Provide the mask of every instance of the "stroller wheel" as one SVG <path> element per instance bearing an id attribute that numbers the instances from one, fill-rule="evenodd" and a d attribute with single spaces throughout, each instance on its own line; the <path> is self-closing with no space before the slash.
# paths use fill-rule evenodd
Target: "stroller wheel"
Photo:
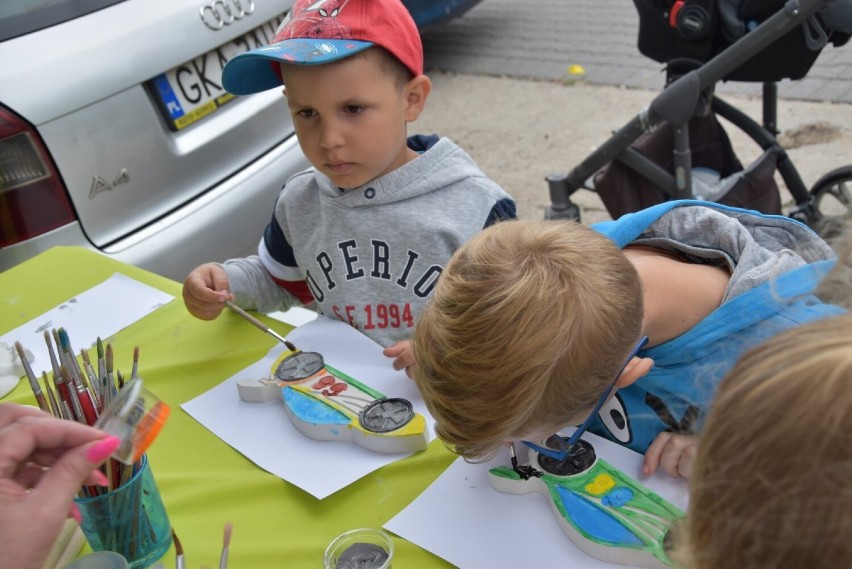
<path id="1" fill-rule="evenodd" d="M 817 215 L 815 220 L 812 224 L 813 228 L 825 239 L 830 240 L 840 235 L 852 222 L 852 164 L 831 171 L 816 182 L 810 191 L 813 198 L 813 207 Z"/>

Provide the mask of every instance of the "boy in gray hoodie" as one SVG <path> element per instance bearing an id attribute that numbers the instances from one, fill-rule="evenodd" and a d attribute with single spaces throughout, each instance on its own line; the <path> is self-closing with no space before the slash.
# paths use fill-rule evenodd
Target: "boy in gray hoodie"
<path id="1" fill-rule="evenodd" d="M 283 86 L 300 146 L 314 167 L 290 178 L 283 189 L 255 256 L 201 265 L 188 274 L 182 293 L 188 311 L 200 319 L 216 319 L 228 299 L 245 308 L 266 312 L 301 304 L 314 307 L 321 313 L 346 322 L 384 346 L 396 369 L 407 368 L 413 361 L 408 342 L 416 320 L 452 252 L 480 230 L 497 221 L 516 217 L 514 200 L 481 172 L 470 157 L 450 140 L 433 135 L 407 138 L 407 123 L 418 119 L 432 86 L 423 72 L 422 44 L 416 26 L 400 0 L 297 0 L 271 45 L 235 56 L 224 68 L 223 84 L 230 93 L 243 95 Z"/>

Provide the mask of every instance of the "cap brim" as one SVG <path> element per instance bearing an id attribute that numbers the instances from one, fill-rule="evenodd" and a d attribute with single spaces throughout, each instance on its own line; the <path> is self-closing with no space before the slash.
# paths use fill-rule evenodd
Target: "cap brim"
<path id="1" fill-rule="evenodd" d="M 316 65 L 336 61 L 375 45 L 371 42 L 346 39 L 294 38 L 240 54 L 228 61 L 222 72 L 222 85 L 229 92 L 236 95 L 248 95 L 281 86 L 281 81 L 274 71 L 270 62 L 287 63 L 299 65 Z"/>

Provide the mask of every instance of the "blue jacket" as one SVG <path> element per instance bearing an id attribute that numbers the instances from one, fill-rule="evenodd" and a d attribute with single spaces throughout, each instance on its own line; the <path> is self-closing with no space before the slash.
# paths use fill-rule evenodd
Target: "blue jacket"
<path id="1" fill-rule="evenodd" d="M 640 352 L 640 356 L 654 359 L 655 365 L 645 377 L 618 392 L 602 409 L 590 427 L 591 431 L 642 453 L 660 432 L 667 430 L 678 432 L 696 432 L 708 408 L 719 382 L 743 352 L 783 330 L 816 319 L 842 313 L 844 309 L 820 302 L 812 293 L 822 277 L 830 271 L 836 261 L 832 249 L 806 226 L 792 219 L 701 201 L 670 201 L 620 218 L 594 225 L 594 229 L 609 237 L 621 248 L 633 243 L 672 250 L 698 261 L 723 263 L 733 272 L 721 305 L 693 328 L 676 338 Z"/>

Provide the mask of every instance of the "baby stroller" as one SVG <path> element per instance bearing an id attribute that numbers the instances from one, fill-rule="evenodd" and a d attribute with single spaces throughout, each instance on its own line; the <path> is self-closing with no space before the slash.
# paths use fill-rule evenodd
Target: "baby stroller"
<path id="1" fill-rule="evenodd" d="M 569 199 L 573 192 L 582 188 L 597 191 L 612 218 L 671 199 L 702 199 L 780 215 L 782 202 L 773 176 L 777 168 L 795 203 L 788 215 L 820 230 L 827 220 L 852 213 L 852 164 L 828 172 L 809 190 L 776 138 L 777 81 L 803 78 L 829 41 L 836 47 L 848 42 L 852 28 L 852 3 L 848 0 L 788 0 L 779 6 L 780 0 L 634 0 L 640 19 L 638 47 L 641 53 L 666 65 L 666 87 L 653 101 L 570 172 L 547 176 L 551 202 L 544 216 L 548 219 L 580 219 L 579 208 Z M 715 83 L 726 80 L 763 82 L 763 121 L 762 125 L 713 94 Z M 744 168 L 737 158 L 718 117 L 725 118 L 755 141 L 764 152 L 755 162 Z M 820 208 L 832 199 L 846 207 L 838 216 L 836 202 L 829 217 Z"/>

